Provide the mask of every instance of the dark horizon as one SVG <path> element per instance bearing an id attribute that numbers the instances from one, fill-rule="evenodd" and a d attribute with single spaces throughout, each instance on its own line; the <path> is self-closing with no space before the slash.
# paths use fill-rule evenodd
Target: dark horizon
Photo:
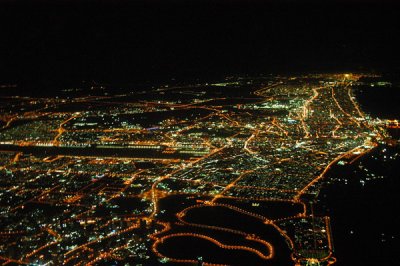
<path id="1" fill-rule="evenodd" d="M 358 1 L 329 1 L 324 4 L 313 1 L 306 1 L 301 3 L 269 1 L 234 1 L 230 4 L 226 1 L 194 1 L 189 4 L 182 1 L 162 1 L 136 2 L 118 1 L 112 4 L 107 1 L 85 1 L 78 3 L 41 1 L 24 5 L 11 1 L 5 1 L 1 7 L 0 66 L 0 83 L 35 84 L 39 86 L 55 86 L 92 80 L 108 83 L 132 83 L 154 81 L 218 78 L 230 75 L 253 75 L 267 73 L 360 71 L 399 72 L 399 40 L 395 37 L 400 33 L 397 12 L 399 5 L 391 1 L 369 1 L 365 4 Z"/>

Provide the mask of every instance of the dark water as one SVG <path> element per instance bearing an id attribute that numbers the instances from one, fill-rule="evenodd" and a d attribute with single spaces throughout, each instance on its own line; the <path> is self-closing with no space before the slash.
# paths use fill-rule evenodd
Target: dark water
<path id="1" fill-rule="evenodd" d="M 303 212 L 303 207 L 301 204 L 297 204 L 289 202 L 270 201 L 244 200 L 240 201 L 227 198 L 221 198 L 216 201 L 222 204 L 226 204 L 240 208 L 247 211 L 261 215 L 269 219 L 279 219 L 291 216 L 297 215 Z M 257 205 L 253 206 L 253 203 L 258 203 Z"/>
<path id="2" fill-rule="evenodd" d="M 269 260 L 262 259 L 253 253 L 247 251 L 237 250 L 229 250 L 220 248 L 211 242 L 196 238 L 183 236 L 166 239 L 158 248 L 161 253 L 174 258 L 187 259 L 194 259 L 202 255 L 204 261 L 218 263 L 225 263 L 231 265 L 292 265 L 289 248 L 283 237 L 272 226 L 266 225 L 261 220 L 232 210 L 225 207 L 220 207 L 203 206 L 205 207 L 196 208 L 189 210 L 183 218 L 184 221 L 197 224 L 222 227 L 237 230 L 251 234 L 256 234 L 262 239 L 271 243 L 275 250 L 275 256 Z M 257 242 L 246 239 L 242 236 L 234 233 L 206 228 L 178 225 L 173 222 L 177 220 L 174 214 L 196 203 L 196 200 L 204 200 L 207 198 L 203 198 L 180 196 L 170 196 L 161 200 L 160 205 L 160 210 L 166 211 L 157 217 L 164 221 L 172 222 L 172 228 L 166 235 L 173 233 L 193 233 L 205 235 L 213 238 L 226 245 L 246 246 L 254 248 L 262 252 L 267 255 L 270 252 L 264 246 Z"/>
<path id="3" fill-rule="evenodd" d="M 219 248 L 217 245 L 207 240 L 200 238 L 181 236 L 175 237 L 164 240 L 163 244 L 160 246 L 160 250 L 166 254 L 170 254 L 179 259 L 195 259 L 202 256 L 204 261 L 223 264 L 236 265 L 246 265 L 243 263 L 247 263 L 250 265 L 272 265 L 267 263 L 262 259 L 250 252 L 242 250 L 232 250 Z M 173 263 L 169 265 L 174 265 Z"/>
<path id="4" fill-rule="evenodd" d="M 351 165 L 336 166 L 328 173 L 327 184 L 322 190 L 319 197 L 319 212 L 326 213 L 331 216 L 332 228 L 337 265 L 399 265 L 398 248 L 400 244 L 400 215 L 398 211 L 399 201 L 400 169 L 400 147 L 392 147 L 381 145 L 361 160 Z M 395 119 L 400 117 L 396 103 L 400 95 L 400 88 L 365 88 L 357 91 L 356 95 L 362 106 L 363 110 L 375 117 Z"/>
<path id="5" fill-rule="evenodd" d="M 400 85 L 394 85 L 392 86 L 375 87 L 367 86 L 359 86 L 355 88 L 355 94 L 357 99 L 361 106 L 363 111 L 369 114 L 374 118 L 389 119 L 400 119 Z"/>

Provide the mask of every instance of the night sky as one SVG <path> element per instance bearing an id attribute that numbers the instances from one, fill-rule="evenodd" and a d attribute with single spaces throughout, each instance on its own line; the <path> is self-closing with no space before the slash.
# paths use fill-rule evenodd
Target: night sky
<path id="1" fill-rule="evenodd" d="M 0 83 L 37 84 L 52 85 L 72 84 L 86 79 L 109 83 L 131 83 L 147 81 L 160 81 L 172 79 L 218 78 L 233 74 L 279 73 L 364 70 L 399 72 L 400 20 L 400 5 L 390 1 L 197 1 L 166 1 L 30 1 L 22 3 L 18 1 L 5 1 L 0 4 Z"/>

